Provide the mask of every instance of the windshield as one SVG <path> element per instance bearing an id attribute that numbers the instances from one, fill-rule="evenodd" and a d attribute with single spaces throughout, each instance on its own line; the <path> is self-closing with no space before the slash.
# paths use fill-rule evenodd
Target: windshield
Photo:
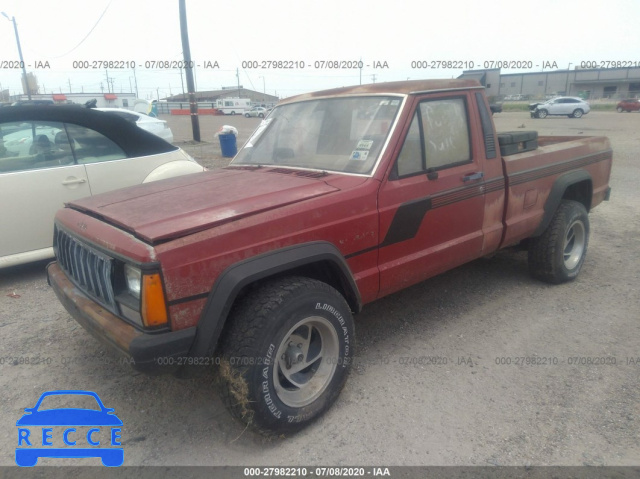
<path id="1" fill-rule="evenodd" d="M 230 165 L 267 165 L 305 168 L 329 171 L 369 174 L 373 169 L 394 121 L 402 100 L 397 97 L 346 97 L 299 102 L 278 106 L 260 125 Z"/>

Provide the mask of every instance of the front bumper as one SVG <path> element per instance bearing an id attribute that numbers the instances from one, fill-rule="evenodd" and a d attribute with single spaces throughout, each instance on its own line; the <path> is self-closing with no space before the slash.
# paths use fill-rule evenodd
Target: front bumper
<path id="1" fill-rule="evenodd" d="M 150 374 L 175 373 L 185 363 L 196 334 L 196 328 L 194 327 L 172 332 L 152 333 L 145 333 L 135 328 L 101 306 L 83 293 L 69 280 L 56 261 L 47 265 L 47 272 L 48 282 L 52 287 L 56 295 L 67 310 L 81 326 L 94 336 L 128 358 L 135 369 Z"/>

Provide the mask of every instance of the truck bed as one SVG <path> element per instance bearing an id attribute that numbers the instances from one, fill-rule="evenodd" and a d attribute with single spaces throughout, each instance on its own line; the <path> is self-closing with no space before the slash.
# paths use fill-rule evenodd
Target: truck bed
<path id="1" fill-rule="evenodd" d="M 585 189 L 582 194 L 588 197 L 589 210 L 604 200 L 607 191 L 612 158 L 612 152 L 609 141 L 606 137 L 564 136 L 540 136 L 538 140 L 538 149 L 503 157 L 504 171 L 507 189 L 506 206 L 504 216 L 505 227 L 501 247 L 512 245 L 531 235 L 532 230 L 539 232 L 541 224 L 545 218 L 545 204 L 549 210 L 548 199 L 557 180 L 565 175 L 584 176 L 585 180 L 579 188 Z M 588 176 L 592 180 L 589 186 Z"/>

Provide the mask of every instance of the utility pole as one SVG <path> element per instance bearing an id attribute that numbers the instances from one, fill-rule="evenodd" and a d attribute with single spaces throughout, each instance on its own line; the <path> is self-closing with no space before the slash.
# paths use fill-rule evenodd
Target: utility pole
<path id="1" fill-rule="evenodd" d="M 104 86 L 102 82 L 101 81 L 100 86 L 101 92 L 104 93 Z"/>
<path id="2" fill-rule="evenodd" d="M 128 77 L 130 89 L 130 93 L 133 93 L 131 81 L 131 77 Z"/>
<path id="3" fill-rule="evenodd" d="M 182 90 L 182 94 L 184 98 L 185 96 L 184 82 L 183 75 L 183 69 L 181 68 L 179 69 L 180 73 L 181 82 Z"/>
<path id="4" fill-rule="evenodd" d="M 360 69 L 359 67 L 360 75 L 359 83 L 361 86 L 362 82 L 362 71 L 363 65 L 361 57 L 360 59 Z"/>
<path id="5" fill-rule="evenodd" d="M 133 70 L 134 78 L 136 93 L 136 98 L 139 98 L 138 86 L 137 81 L 136 71 L 134 67 Z"/>
<path id="6" fill-rule="evenodd" d="M 375 84 L 376 78 L 376 74 L 373 74 L 371 75 L 373 83 Z"/>
<path id="7" fill-rule="evenodd" d="M 570 68 L 572 64 L 571 62 L 568 64 L 566 81 L 565 90 L 565 96 L 568 96 L 569 94 L 569 80 Z"/>
<path id="8" fill-rule="evenodd" d="M 239 99 L 240 97 L 240 92 L 239 75 L 239 70 L 237 67 L 236 71 L 237 83 L 237 93 Z"/>
<path id="9" fill-rule="evenodd" d="M 69 89 L 69 93 L 72 93 L 70 79 L 68 79 Z"/>
<path id="10" fill-rule="evenodd" d="M 106 81 L 107 85 L 108 93 L 111 93 L 110 87 L 110 83 L 108 74 L 108 70 L 106 69 L 105 69 Z"/>
<path id="11" fill-rule="evenodd" d="M 263 80 L 263 100 L 261 101 L 265 102 L 266 92 L 265 76 L 262 75 L 262 76 L 259 76 L 259 78 L 261 77 Z"/>
<path id="12" fill-rule="evenodd" d="M 14 29 L 20 61 L 22 66 L 24 86 L 24 90 L 27 95 L 29 101 L 32 99 L 26 71 L 25 64 L 22 53 L 21 48 L 17 26 L 16 22 L 15 17 L 10 18 L 5 12 L 0 12 L 3 16 L 13 23 Z"/>
<path id="13" fill-rule="evenodd" d="M 192 125 L 193 137 L 194 141 L 201 142 L 197 102 L 195 92 L 195 87 L 193 75 L 188 34 L 185 0 L 179 0 L 180 28 L 187 84 L 187 88 L 189 93 L 190 113 Z"/>

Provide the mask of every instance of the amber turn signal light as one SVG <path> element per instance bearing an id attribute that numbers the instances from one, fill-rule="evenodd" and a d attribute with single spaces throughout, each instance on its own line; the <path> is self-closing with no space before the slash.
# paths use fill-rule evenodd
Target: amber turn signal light
<path id="1" fill-rule="evenodd" d="M 148 327 L 153 327 L 163 325 L 168 322 L 166 303 L 160 274 L 144 274 L 142 288 L 142 317 L 144 325 Z"/>

